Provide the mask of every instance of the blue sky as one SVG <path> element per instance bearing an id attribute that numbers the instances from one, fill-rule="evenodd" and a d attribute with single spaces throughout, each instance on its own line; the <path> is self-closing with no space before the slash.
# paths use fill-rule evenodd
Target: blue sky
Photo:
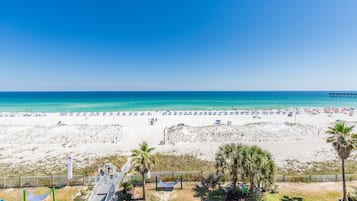
<path id="1" fill-rule="evenodd" d="M 230 0 L 223 1 L 211 0 L 197 1 L 193 0 L 151 1 L 137 0 L 123 1 L 119 0 L 107 1 L 0 1 L 0 91 L 23 90 L 168 90 L 357 90 L 357 1 L 353 0 L 338 1 L 326 0 Z"/>

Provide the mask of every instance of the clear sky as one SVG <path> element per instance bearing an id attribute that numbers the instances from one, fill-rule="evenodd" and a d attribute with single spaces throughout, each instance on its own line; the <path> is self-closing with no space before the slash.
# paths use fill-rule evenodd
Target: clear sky
<path id="1" fill-rule="evenodd" d="M 30 0 L 22 1 L 0 1 L 0 91 L 23 90 L 190 90 L 357 90 L 357 0 L 352 0 L 220 0 L 161 0 L 127 0 L 99 1 L 81 0 L 41 1 Z"/>

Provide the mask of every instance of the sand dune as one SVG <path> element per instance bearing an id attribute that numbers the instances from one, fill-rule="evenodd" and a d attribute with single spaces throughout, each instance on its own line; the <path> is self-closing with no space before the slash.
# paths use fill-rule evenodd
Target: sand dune
<path id="1" fill-rule="evenodd" d="M 0 170 L 1 174 L 13 173 L 17 169 L 26 169 L 27 172 L 36 171 L 66 169 L 66 159 L 70 154 L 74 159 L 74 167 L 81 167 L 89 164 L 96 158 L 108 155 L 119 154 L 130 154 L 131 149 L 137 147 L 140 142 L 146 141 L 159 152 L 173 154 L 191 154 L 206 160 L 213 160 L 216 150 L 223 144 L 232 142 L 259 146 L 271 152 L 279 166 L 283 166 L 287 160 L 295 160 L 303 162 L 334 160 L 336 155 L 330 145 L 326 143 L 325 129 L 335 123 L 337 119 L 356 123 L 356 116 L 342 113 L 334 114 L 315 114 L 301 113 L 295 117 L 289 117 L 285 114 L 261 115 L 259 119 L 246 113 L 236 115 L 236 112 L 204 112 L 200 115 L 196 116 L 189 112 L 184 112 L 169 116 L 166 112 L 156 112 L 152 111 L 129 116 L 105 115 L 90 116 L 80 115 L 63 116 L 63 114 L 51 113 L 40 116 L 11 115 L 0 117 Z M 216 120 L 221 120 L 221 125 L 215 125 Z M 152 126 L 150 122 L 151 119 L 157 119 Z M 164 138 L 165 132 L 165 145 L 160 145 Z M 231 125 L 226 125 L 229 121 Z M 60 120 L 61 124 L 57 125 Z"/>

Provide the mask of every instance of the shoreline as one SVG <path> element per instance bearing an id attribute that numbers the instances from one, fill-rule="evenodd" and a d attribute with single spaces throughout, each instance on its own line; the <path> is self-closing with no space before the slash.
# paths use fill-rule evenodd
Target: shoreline
<path id="1" fill-rule="evenodd" d="M 357 112 L 357 107 L 336 107 L 333 106 L 329 107 L 297 107 L 275 108 L 261 108 L 253 109 L 249 108 L 245 109 L 244 108 L 234 109 L 187 109 L 177 110 L 173 109 L 163 110 L 124 110 L 102 111 L 71 111 L 43 112 L 39 111 L 29 112 L 23 111 L 19 112 L 9 111 L 0 111 L 0 115 L 8 114 L 26 115 L 30 115 L 34 114 L 41 115 L 51 115 L 58 114 L 62 115 L 79 114 L 90 114 L 94 115 L 103 114 L 117 115 L 120 113 L 156 113 L 179 112 L 236 112 L 284 112 L 313 113 L 336 113 L 353 112 Z M 327 112 L 324 110 L 330 110 Z"/>

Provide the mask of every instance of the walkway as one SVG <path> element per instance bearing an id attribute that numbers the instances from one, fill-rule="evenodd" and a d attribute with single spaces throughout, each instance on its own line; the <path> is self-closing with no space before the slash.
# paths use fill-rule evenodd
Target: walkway
<path id="1" fill-rule="evenodd" d="M 120 172 L 116 172 L 112 177 L 108 175 L 102 176 L 96 184 L 93 190 L 91 195 L 88 200 L 89 201 L 108 201 L 113 199 L 115 194 L 115 191 L 118 187 L 127 172 L 130 170 L 131 166 L 131 159 L 129 159 L 127 163 L 123 166 Z"/>

